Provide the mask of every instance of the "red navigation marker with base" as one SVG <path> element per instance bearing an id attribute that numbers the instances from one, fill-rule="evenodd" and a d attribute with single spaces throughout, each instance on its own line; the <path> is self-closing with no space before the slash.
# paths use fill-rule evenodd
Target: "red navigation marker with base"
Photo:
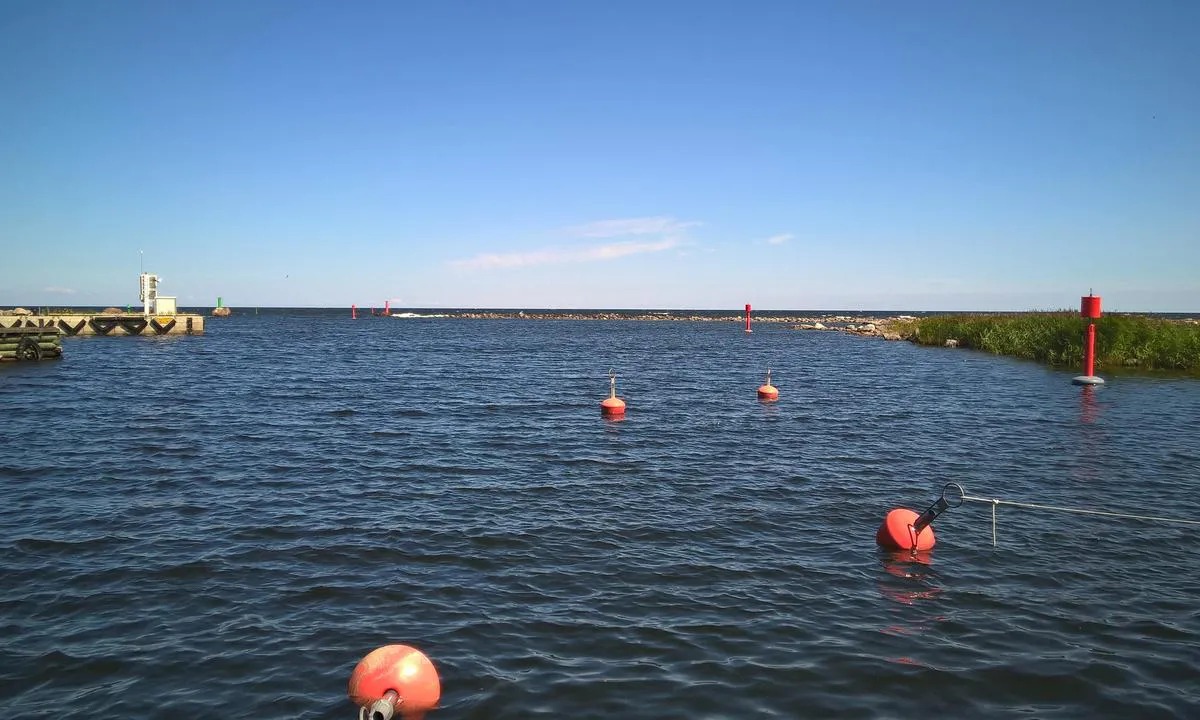
<path id="1" fill-rule="evenodd" d="M 1101 317 L 1101 297 L 1090 294 L 1081 298 L 1081 316 L 1090 320 L 1086 330 L 1083 366 L 1084 375 L 1074 377 L 1072 383 L 1078 385 L 1094 385 L 1103 384 L 1104 380 L 1094 375 L 1095 341 L 1095 325 L 1093 321 Z"/>

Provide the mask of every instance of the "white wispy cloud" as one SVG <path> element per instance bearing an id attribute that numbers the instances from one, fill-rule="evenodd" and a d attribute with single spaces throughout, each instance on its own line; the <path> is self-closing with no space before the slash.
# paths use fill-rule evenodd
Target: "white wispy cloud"
<path id="1" fill-rule="evenodd" d="M 682 222 L 669 217 L 649 217 L 600 221 L 566 229 L 569 235 L 576 238 L 599 239 L 611 239 L 635 236 L 657 236 L 634 239 L 626 239 L 597 245 L 547 248 L 528 252 L 486 253 L 467 259 L 453 261 L 449 264 L 455 268 L 476 270 L 523 267 L 542 265 L 604 261 L 640 254 L 660 252 L 685 244 L 685 233 L 688 228 L 699 226 L 699 222 Z"/>
<path id="2" fill-rule="evenodd" d="M 678 237 L 669 237 L 651 242 L 644 242 L 624 241 L 588 248 L 583 253 L 584 259 L 591 260 L 607 260 L 636 254 L 658 252 L 676 247 L 682 243 L 682 239 Z"/>
<path id="3" fill-rule="evenodd" d="M 70 295 L 76 293 L 75 289 L 53 286 L 43 288 L 43 292 L 54 294 Z"/>
<path id="4" fill-rule="evenodd" d="M 634 235 L 675 235 L 680 234 L 693 227 L 700 226 L 701 222 L 689 221 L 680 221 L 668 216 L 619 219 L 592 222 L 567 229 L 572 236 L 586 238 L 610 238 Z"/>
<path id="5" fill-rule="evenodd" d="M 468 259 L 451 261 L 451 266 L 463 269 L 479 269 L 508 268 L 547 264 L 566 261 L 563 252 L 550 250 L 522 253 L 506 253 L 498 254 L 486 253 Z"/>
<path id="6" fill-rule="evenodd" d="M 781 245 L 786 243 L 793 239 L 794 235 L 790 233 L 780 233 L 767 238 L 765 243 L 772 245 Z"/>
<path id="7" fill-rule="evenodd" d="M 590 262 L 616 259 L 642 253 L 658 252 L 679 246 L 683 243 L 681 238 L 665 238 L 654 242 L 640 242 L 626 241 L 575 249 L 549 249 L 523 253 L 482 254 L 470 259 L 454 261 L 450 265 L 463 269 L 487 269 L 525 267 L 540 265 Z"/>

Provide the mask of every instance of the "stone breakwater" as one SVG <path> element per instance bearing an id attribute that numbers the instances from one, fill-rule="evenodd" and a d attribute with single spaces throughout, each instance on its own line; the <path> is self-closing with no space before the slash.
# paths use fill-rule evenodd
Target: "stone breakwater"
<path id="1" fill-rule="evenodd" d="M 725 315 L 707 315 L 702 313 L 672 312 L 648 312 L 640 313 L 618 312 L 534 312 L 481 311 L 456 313 L 452 317 L 467 319 L 569 320 L 581 321 L 596 320 L 702 322 L 723 322 L 744 323 L 744 317 Z M 881 317 L 850 315 L 822 315 L 805 316 L 769 316 L 753 317 L 753 323 L 784 324 L 795 330 L 834 331 L 893 340 L 905 339 L 901 334 L 892 330 L 892 324 L 914 320 L 913 316 L 902 315 Z"/>
<path id="2" fill-rule="evenodd" d="M 866 317 L 834 316 L 821 320 L 807 320 L 792 326 L 798 330 L 830 330 L 865 336 L 877 337 L 891 341 L 906 339 L 910 339 L 907 335 L 899 331 L 895 326 L 900 323 L 907 323 L 916 319 L 914 316 L 901 315 L 893 317 Z"/>

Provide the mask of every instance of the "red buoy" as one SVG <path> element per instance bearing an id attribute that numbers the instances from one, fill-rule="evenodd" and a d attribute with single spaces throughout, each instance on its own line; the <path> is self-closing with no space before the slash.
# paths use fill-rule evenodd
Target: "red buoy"
<path id="1" fill-rule="evenodd" d="M 601 402 L 601 411 L 603 416 L 610 417 L 619 417 L 624 415 L 626 407 L 626 403 L 615 396 L 615 376 L 610 369 L 610 396 Z"/>
<path id="2" fill-rule="evenodd" d="M 436 670 L 429 658 L 417 649 L 404 645 L 387 645 L 372 651 L 357 664 L 350 678 L 348 696 L 355 705 L 366 709 L 371 720 L 387 720 L 397 713 L 407 720 L 416 720 L 436 706 L 440 697 L 440 681 Z"/>
<path id="3" fill-rule="evenodd" d="M 914 552 L 925 551 L 933 548 L 936 541 L 931 523 L 947 509 L 960 506 L 965 498 L 965 493 L 960 484 L 952 482 L 945 485 L 940 497 L 936 500 L 921 514 L 906 508 L 893 509 L 886 516 L 877 532 L 876 539 L 878 545 L 887 550 L 908 550 Z"/>
<path id="4" fill-rule="evenodd" d="M 936 542 L 933 529 L 930 525 L 916 532 L 914 525 L 919 516 L 915 511 L 904 508 L 898 508 L 890 511 L 877 531 L 876 541 L 879 546 L 888 550 L 926 551 L 932 549 Z"/>
<path id="5" fill-rule="evenodd" d="M 768 367 L 766 383 L 757 388 L 757 395 L 760 400 L 773 401 L 778 399 L 779 393 L 778 389 L 771 384 L 771 369 Z"/>

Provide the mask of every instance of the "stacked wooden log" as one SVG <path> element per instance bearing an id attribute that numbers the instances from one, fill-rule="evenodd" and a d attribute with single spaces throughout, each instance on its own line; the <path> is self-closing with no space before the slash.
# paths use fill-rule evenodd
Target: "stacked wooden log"
<path id="1" fill-rule="evenodd" d="M 0 361 L 53 359 L 61 357 L 62 353 L 60 330 L 55 326 L 35 327 L 22 327 L 0 328 Z"/>

